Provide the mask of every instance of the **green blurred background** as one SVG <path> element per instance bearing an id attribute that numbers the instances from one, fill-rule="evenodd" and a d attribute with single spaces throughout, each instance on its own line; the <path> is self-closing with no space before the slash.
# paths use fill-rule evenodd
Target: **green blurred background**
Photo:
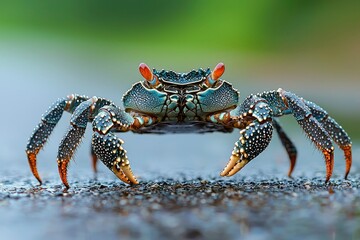
<path id="1" fill-rule="evenodd" d="M 13 93 L 21 86 L 38 81 L 44 88 L 24 96 L 30 98 L 35 94 L 46 103 L 38 107 L 47 105 L 55 99 L 53 95 L 47 97 L 43 90 L 50 91 L 58 81 L 65 86 L 68 93 L 78 90 L 88 95 L 109 92 L 103 85 L 115 92 L 117 87 L 120 91 L 126 90 L 132 82 L 139 80 L 137 69 L 139 62 L 146 62 L 150 67 L 170 69 L 181 72 L 200 67 L 213 67 L 220 61 L 224 62 L 228 69 L 223 77 L 232 82 L 241 92 L 243 97 L 254 92 L 282 88 L 293 91 L 317 103 L 325 108 L 356 138 L 360 137 L 360 131 L 357 124 L 360 115 L 358 91 L 360 86 L 360 1 L 216 1 L 194 0 L 172 1 L 167 0 L 147 1 L 132 0 L 116 1 L 74 1 L 70 0 L 56 1 L 26 0 L 4 1 L 0 1 L 0 52 L 4 70 L 7 74 L 2 73 L 5 84 L 2 89 Z M 42 67 L 56 71 L 56 76 L 43 74 L 43 80 L 36 70 Z M 24 73 L 18 76 L 19 85 L 13 86 L 14 78 L 8 67 Z M 99 78 L 81 75 L 87 71 L 98 74 L 88 74 Z M 75 69 L 81 69 L 80 73 Z"/>
<path id="2" fill-rule="evenodd" d="M 206 51 L 231 51 L 262 54 L 267 53 L 307 50 L 338 50 L 343 49 L 343 45 L 356 44 L 359 36 L 359 1 L 353 1 L 220 1 L 194 1 L 190 0 L 178 1 L 159 0 L 155 1 L 96 1 L 92 0 L 84 1 L 77 1 L 65 0 L 60 2 L 35 0 L 31 1 L 1 1 L 0 18 L 2 33 L 15 32 L 27 35 L 37 35 L 41 37 L 49 37 L 64 38 L 71 41 L 77 39 L 81 41 L 111 44 L 120 48 L 128 46 L 134 47 L 139 45 L 145 49 L 167 50 L 173 53 L 180 53 L 184 50 Z"/>

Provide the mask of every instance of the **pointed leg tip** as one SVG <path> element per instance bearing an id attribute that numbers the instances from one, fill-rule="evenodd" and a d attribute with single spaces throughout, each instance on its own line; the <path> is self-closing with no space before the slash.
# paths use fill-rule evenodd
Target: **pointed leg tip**
<path id="1" fill-rule="evenodd" d="M 42 185 L 42 180 L 37 171 L 37 169 L 31 169 L 34 177 L 35 177 L 39 184 L 40 185 Z"/>
<path id="2" fill-rule="evenodd" d="M 96 175 L 98 171 L 97 168 L 97 161 L 98 159 L 96 155 L 94 154 L 93 153 L 91 157 L 92 159 L 92 165 L 93 171 Z"/>
<path id="3" fill-rule="evenodd" d="M 330 184 L 330 177 L 328 177 L 327 179 L 326 177 L 325 184 Z"/>
<path id="4" fill-rule="evenodd" d="M 62 182 L 66 189 L 69 189 L 70 187 L 69 182 L 68 184 L 67 177 L 65 176 L 66 177 L 62 176 L 61 177 Z"/>
<path id="5" fill-rule="evenodd" d="M 36 160 L 36 153 L 30 151 L 26 151 L 27 156 L 31 171 L 33 175 L 38 181 L 40 185 L 42 185 L 42 181 L 37 169 L 36 162 L 37 158 Z"/>
<path id="6" fill-rule="evenodd" d="M 68 189 L 70 188 L 70 187 L 67 180 L 67 171 L 68 161 L 64 161 L 58 160 L 58 169 L 60 177 L 61 180 L 64 186 Z"/>
<path id="7" fill-rule="evenodd" d="M 62 182 L 66 189 L 69 189 L 70 187 L 69 182 L 68 184 L 67 180 L 63 180 L 62 178 Z"/>
<path id="8" fill-rule="evenodd" d="M 295 165 L 295 161 L 294 163 L 292 163 L 288 171 L 287 175 L 289 178 L 293 178 L 292 175 Z"/>
<path id="9" fill-rule="evenodd" d="M 343 148 L 345 155 L 346 166 L 345 173 L 345 180 L 347 180 L 348 176 L 348 175 L 350 172 L 351 167 L 352 163 L 352 158 L 351 145 L 351 144 L 344 147 Z"/>
<path id="10" fill-rule="evenodd" d="M 37 178 L 38 182 L 40 186 L 43 184 L 42 180 L 39 178 Z"/>
<path id="11" fill-rule="evenodd" d="M 325 159 L 326 169 L 326 177 L 325 184 L 328 184 L 333 173 L 334 163 L 334 151 L 332 146 L 330 149 L 325 149 L 322 151 L 324 155 Z"/>
<path id="12" fill-rule="evenodd" d="M 346 171 L 344 177 L 345 180 L 348 180 L 348 176 L 350 171 Z"/>

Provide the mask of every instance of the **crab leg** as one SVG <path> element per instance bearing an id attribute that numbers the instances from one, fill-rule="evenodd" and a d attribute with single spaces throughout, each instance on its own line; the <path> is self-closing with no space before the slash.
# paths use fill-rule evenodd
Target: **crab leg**
<path id="1" fill-rule="evenodd" d="M 306 105 L 311 111 L 313 115 L 322 126 L 327 132 L 335 143 L 344 151 L 346 165 L 345 176 L 346 180 L 348 175 L 349 174 L 352 162 L 351 141 L 348 135 L 344 130 L 334 119 L 330 117 L 326 111 L 317 105 L 309 101 L 304 100 Z"/>
<path id="2" fill-rule="evenodd" d="M 74 95 L 67 96 L 69 97 L 59 99 L 53 104 L 50 107 L 45 113 L 42 118 L 40 123 L 36 127 L 29 140 L 26 148 L 26 152 L 29 164 L 32 172 L 35 177 L 41 185 L 42 181 L 38 172 L 36 164 L 37 159 L 37 155 L 43 147 L 56 125 L 60 119 L 64 111 L 72 112 L 75 107 L 83 101 L 87 100 L 87 98 L 82 96 Z"/>
<path id="3" fill-rule="evenodd" d="M 313 103 L 305 100 L 290 92 L 279 89 L 277 90 L 249 96 L 242 104 L 229 112 L 219 113 L 210 116 L 206 119 L 214 123 L 219 123 L 226 126 L 240 128 L 240 138 L 235 147 L 228 164 L 221 174 L 223 176 L 230 176 L 237 172 L 262 151 L 264 150 L 270 140 L 272 128 L 266 125 L 271 121 L 277 131 L 282 142 L 288 153 L 290 160 L 290 168 L 288 174 L 290 176 L 295 165 L 297 152 L 295 147 L 291 141 L 274 118 L 285 115 L 292 114 L 309 138 L 324 155 L 326 167 L 326 182 L 328 182 L 332 174 L 334 165 L 334 149 L 332 139 L 344 152 L 346 163 L 345 180 L 350 170 L 352 161 L 351 144 L 350 138 L 343 128 L 320 107 Z M 262 127 L 269 129 L 263 134 L 259 133 L 258 129 Z"/>
<path id="4" fill-rule="evenodd" d="M 101 107 L 111 104 L 111 102 L 105 99 L 94 97 L 84 102 L 77 106 L 71 118 L 70 123 L 70 127 L 61 142 L 59 148 L 57 160 L 60 177 L 64 185 L 69 189 L 69 185 L 67 179 L 67 168 L 70 161 L 73 156 L 75 151 L 81 140 L 84 135 L 86 129 L 87 123 L 92 121 L 94 115 L 96 115 Z"/>
<path id="5" fill-rule="evenodd" d="M 239 140 L 235 144 L 235 146 L 229 161 L 227 165 L 220 175 L 223 176 L 231 176 L 239 171 L 248 163 L 254 158 L 260 154 L 268 145 L 271 139 L 272 135 L 272 127 L 271 122 L 267 121 L 268 122 L 260 123 L 255 121 L 248 127 L 240 131 L 240 136 Z"/>
<path id="6" fill-rule="evenodd" d="M 57 160 L 60 177 L 64 185 L 68 188 L 70 187 L 67 180 L 67 168 L 70 161 L 83 136 L 85 132 L 86 127 L 81 127 L 74 125 L 72 125 L 69 129 L 65 136 L 62 140 L 59 147 L 58 155 Z"/>
<path id="7" fill-rule="evenodd" d="M 290 178 L 296 163 L 297 153 L 297 152 L 296 148 L 292 142 L 283 130 L 278 122 L 274 118 L 273 121 L 273 125 L 277 131 L 278 134 L 280 139 L 288 154 L 290 162 L 290 167 L 288 173 L 288 175 Z"/>
<path id="8" fill-rule="evenodd" d="M 132 172 L 128 158 L 126 154 L 126 150 L 123 149 L 122 144 L 125 143 L 109 130 L 122 131 L 128 131 L 135 122 L 133 118 L 127 113 L 119 109 L 112 106 L 108 106 L 101 109 L 99 113 L 93 122 L 94 133 L 92 139 L 92 144 L 93 150 L 97 157 L 122 181 L 129 184 L 138 184 L 137 180 Z"/>
<path id="9" fill-rule="evenodd" d="M 38 172 L 36 163 L 37 161 L 37 155 L 43 146 L 46 142 L 51 132 L 52 132 L 56 125 L 56 123 L 53 123 L 42 120 L 42 122 L 38 124 L 36 128 L 35 128 L 32 136 L 29 140 L 26 148 L 26 152 L 31 171 L 40 184 L 42 184 L 42 181 Z"/>
<path id="10" fill-rule="evenodd" d="M 76 149 L 80 143 L 83 136 L 85 132 L 88 121 L 89 121 L 92 109 L 91 108 L 95 105 L 97 100 L 96 98 L 92 98 L 80 104 L 75 110 L 72 116 L 70 123 L 71 123 L 70 127 L 61 142 L 59 148 L 57 160 L 60 177 L 64 185 L 69 189 L 69 185 L 67 179 L 67 169 L 69 162 L 73 155 Z"/>
<path id="11" fill-rule="evenodd" d="M 326 178 L 325 182 L 329 181 L 333 171 L 334 163 L 334 148 L 331 141 L 330 137 L 326 131 L 325 131 L 321 125 L 314 117 L 310 116 L 309 117 L 299 120 L 297 120 L 299 124 L 304 130 L 310 140 L 312 140 L 316 147 L 320 150 L 321 150 L 324 155 L 326 167 Z"/>
<path id="12" fill-rule="evenodd" d="M 122 146 L 123 142 L 121 139 L 117 138 L 115 134 L 109 133 L 105 135 L 95 132 L 93 135 L 92 142 L 95 152 L 106 166 L 121 180 L 126 183 L 131 184 L 139 184 L 132 172 L 128 158 L 126 155 L 126 150 L 124 150 Z"/>
<path id="13" fill-rule="evenodd" d="M 247 148 L 252 148 L 251 143 L 252 141 L 255 146 L 255 142 L 259 141 L 258 138 L 265 138 L 270 141 L 272 135 L 261 135 L 261 133 L 258 133 L 258 130 L 254 130 L 244 135 L 244 131 L 241 131 L 240 142 L 237 142 L 232 155 L 230 159 L 228 164 L 221 174 L 221 176 L 232 176 L 243 168 L 251 159 L 245 159 L 244 156 L 248 150 L 245 150 Z M 297 150 L 291 141 L 285 133 L 277 121 L 273 118 L 273 125 L 277 131 L 281 141 L 287 152 L 289 156 L 290 163 L 290 167 L 288 172 L 288 176 L 291 177 L 291 174 L 295 166 L 297 154 Z M 249 129 L 260 124 L 256 121 L 252 123 L 247 127 Z M 242 149 L 243 153 L 237 157 L 236 151 L 240 151 Z M 240 143 L 246 143 L 248 140 L 248 143 L 246 148 Z M 261 152 L 261 149 L 253 158 Z M 270 132 L 271 127 L 267 126 Z"/>
<path id="14" fill-rule="evenodd" d="M 278 91 L 281 96 L 288 107 L 299 124 L 303 129 L 307 135 L 317 148 L 323 152 L 325 160 L 326 168 L 326 182 L 328 182 L 331 176 L 333 171 L 334 161 L 334 148 L 332 144 L 331 138 L 320 122 L 315 118 L 309 108 L 306 106 L 305 101 L 294 94 L 280 89 Z"/>
<path id="15" fill-rule="evenodd" d="M 272 125 L 271 110 L 267 104 L 261 98 L 253 97 L 248 100 L 252 103 L 248 105 L 246 101 L 242 108 L 244 111 L 244 106 L 248 106 L 247 111 L 242 113 L 239 117 L 237 125 L 241 128 L 239 140 L 235 144 L 235 146 L 229 161 L 227 165 L 220 175 L 223 176 L 231 176 L 239 171 L 249 162 L 254 158 L 260 154 L 268 145 L 271 140 L 273 129 Z"/>
<path id="16" fill-rule="evenodd" d="M 91 154 L 92 166 L 94 173 L 97 173 L 97 166 L 98 158 L 96 154 L 95 153 L 93 145 L 91 145 Z"/>

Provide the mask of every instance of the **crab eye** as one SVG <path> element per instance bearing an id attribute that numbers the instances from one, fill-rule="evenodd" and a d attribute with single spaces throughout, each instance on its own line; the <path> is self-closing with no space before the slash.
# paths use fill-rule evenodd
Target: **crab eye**
<path id="1" fill-rule="evenodd" d="M 218 63 L 214 69 L 208 77 L 207 76 L 205 83 L 204 81 L 205 86 L 210 87 L 214 86 L 216 82 L 223 74 L 225 70 L 225 65 L 222 63 Z"/>
<path id="2" fill-rule="evenodd" d="M 141 74 L 146 80 L 150 82 L 153 81 L 154 77 L 152 72 L 150 68 L 144 63 L 141 63 L 139 66 L 139 71 Z"/>
<path id="3" fill-rule="evenodd" d="M 211 76 L 212 80 L 216 81 L 217 80 L 222 76 L 225 70 L 225 65 L 222 63 L 218 63 L 212 72 Z"/>

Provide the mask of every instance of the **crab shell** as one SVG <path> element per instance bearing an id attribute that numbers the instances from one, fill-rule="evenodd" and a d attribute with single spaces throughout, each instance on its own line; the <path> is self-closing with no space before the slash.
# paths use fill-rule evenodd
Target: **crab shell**
<path id="1" fill-rule="evenodd" d="M 188 73 L 178 73 L 171 71 L 158 71 L 154 68 L 152 72 L 145 64 L 140 64 L 140 72 L 146 80 L 135 83 L 123 96 L 123 104 L 126 112 L 130 113 L 135 116 L 143 115 L 152 116 L 158 119 L 158 123 L 138 130 L 139 133 L 162 133 L 211 132 L 216 131 L 227 132 L 231 132 L 233 128 L 228 128 L 224 126 L 205 121 L 206 117 L 217 112 L 230 111 L 238 106 L 239 98 L 239 92 L 233 88 L 231 84 L 224 80 L 220 79 L 220 77 L 224 71 L 224 65 L 220 62 L 213 71 L 200 69 L 192 71 Z"/>

